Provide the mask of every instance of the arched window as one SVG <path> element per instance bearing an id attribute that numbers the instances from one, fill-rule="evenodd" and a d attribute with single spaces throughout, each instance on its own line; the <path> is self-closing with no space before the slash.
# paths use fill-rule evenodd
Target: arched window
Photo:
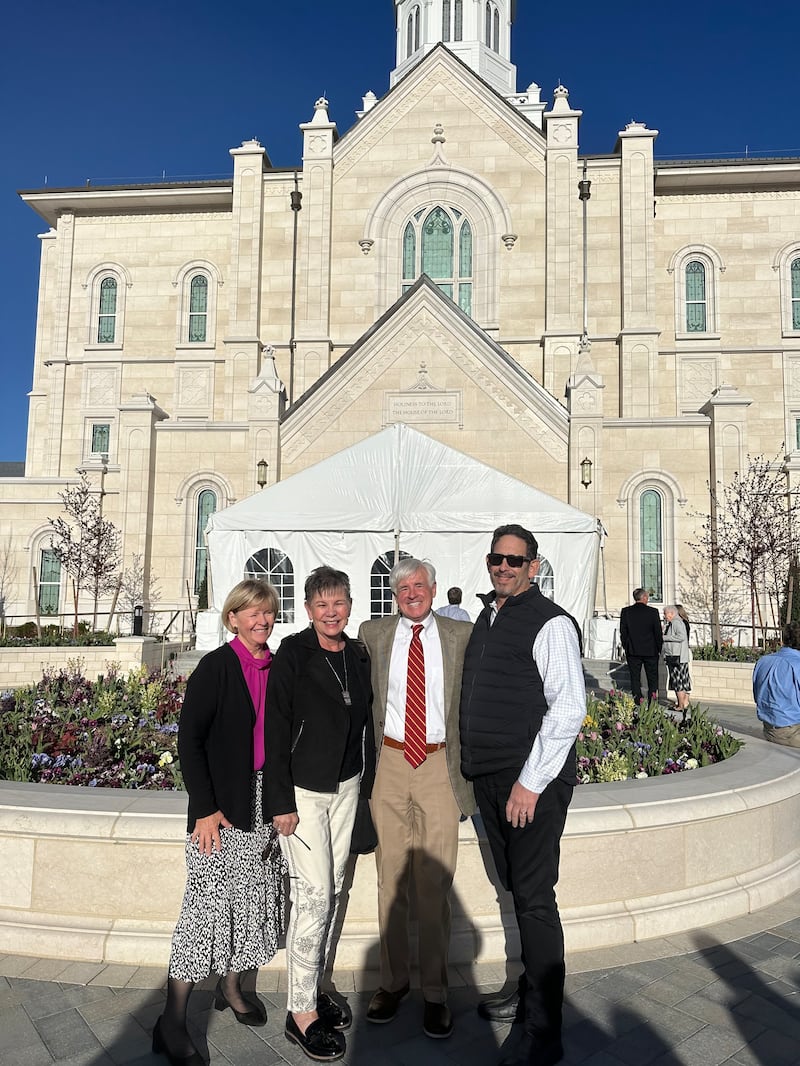
<path id="1" fill-rule="evenodd" d="M 54 615 L 58 613 L 59 608 L 61 577 L 61 562 L 53 548 L 41 549 L 38 586 L 38 606 L 40 614 L 47 615 Z"/>
<path id="2" fill-rule="evenodd" d="M 214 491 L 206 489 L 199 493 L 197 500 L 197 517 L 195 531 L 194 593 L 198 595 L 207 576 L 207 548 L 205 538 L 205 529 L 209 517 L 217 511 L 217 497 Z"/>
<path id="3" fill-rule="evenodd" d="M 800 258 L 795 258 L 791 264 L 790 273 L 791 297 L 791 326 L 792 330 L 800 330 Z"/>
<path id="4" fill-rule="evenodd" d="M 555 592 L 554 571 L 552 565 L 545 557 L 540 554 L 538 558 L 540 562 L 539 570 L 534 579 L 534 583 L 538 585 L 543 595 L 550 600 L 555 600 Z"/>
<path id="5" fill-rule="evenodd" d="M 450 0 L 443 0 L 442 13 L 442 41 L 446 43 L 450 41 L 451 37 L 451 4 Z"/>
<path id="6" fill-rule="evenodd" d="M 370 584 L 370 617 L 374 619 L 390 615 L 394 612 L 393 598 L 389 582 L 389 576 L 395 562 L 412 557 L 408 553 L 400 551 L 398 556 L 393 550 L 376 557 L 371 567 Z"/>
<path id="7" fill-rule="evenodd" d="M 496 6 L 494 7 L 493 14 L 493 34 L 492 47 L 494 51 L 499 53 L 500 48 L 499 39 L 500 35 L 499 24 L 499 12 Z"/>
<path id="8" fill-rule="evenodd" d="M 403 292 L 408 291 L 416 277 L 424 273 L 451 299 L 455 300 L 469 316 L 472 312 L 472 288 L 473 238 L 470 224 L 460 211 L 437 206 L 427 213 L 420 211 L 405 226 L 403 240 Z"/>
<path id="9" fill-rule="evenodd" d="M 664 562 L 663 509 L 661 494 L 653 489 L 647 489 L 641 493 L 639 501 L 639 518 L 640 578 L 641 586 L 648 591 L 652 600 L 656 602 L 663 602 Z"/>
<path id="10" fill-rule="evenodd" d="M 462 40 L 463 36 L 463 0 L 455 0 L 454 9 L 454 25 L 453 40 L 458 42 Z"/>
<path id="11" fill-rule="evenodd" d="M 280 608 L 276 621 L 282 623 L 293 623 L 295 619 L 295 598 L 293 565 L 289 557 L 279 549 L 265 548 L 259 550 L 246 561 L 244 579 L 266 580 L 274 586 L 279 596 Z"/>
<path id="12" fill-rule="evenodd" d="M 443 0 L 442 17 L 442 41 L 446 43 L 452 40 L 458 42 L 462 40 L 463 34 L 463 0 L 447 0 Z"/>
<path id="13" fill-rule="evenodd" d="M 97 328 L 97 344 L 114 344 L 116 337 L 117 299 L 118 288 L 117 279 L 106 275 L 100 283 L 98 323 Z"/>
<path id="14" fill-rule="evenodd" d="M 690 333 L 697 332 L 707 332 L 707 321 L 706 272 L 704 264 L 696 259 L 686 264 L 685 275 L 685 297 L 686 331 Z"/>
<path id="15" fill-rule="evenodd" d="M 208 336 L 208 278 L 203 274 L 198 274 L 191 278 L 190 282 L 188 332 L 187 337 L 189 343 L 202 343 L 206 341 Z"/>
<path id="16" fill-rule="evenodd" d="M 492 18 L 492 4 L 487 0 L 485 7 L 485 43 L 491 48 Z"/>
<path id="17" fill-rule="evenodd" d="M 407 23 L 407 37 L 406 44 L 407 58 L 412 55 L 420 48 L 420 10 L 417 4 L 411 10 L 408 16 Z"/>

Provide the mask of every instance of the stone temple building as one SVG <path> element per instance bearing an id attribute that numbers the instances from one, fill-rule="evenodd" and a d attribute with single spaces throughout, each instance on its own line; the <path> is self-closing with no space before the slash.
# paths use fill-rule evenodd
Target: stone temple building
<path id="1" fill-rule="evenodd" d="M 294 169 L 275 169 L 258 139 L 231 148 L 228 180 L 25 190 L 21 197 L 51 228 L 42 234 L 37 328 L 24 477 L 0 477 L 0 545 L 7 544 L 6 614 L 32 617 L 37 593 L 43 610 L 70 611 L 66 580 L 51 552 L 47 517 L 59 512 L 58 494 L 84 470 L 103 500 L 104 514 L 123 531 L 126 563 L 136 552 L 160 587 L 160 607 L 182 606 L 199 592 L 208 564 L 203 532 L 209 514 L 310 466 L 399 421 L 598 518 L 607 534 L 598 610 L 618 611 L 637 584 L 650 587 L 655 604 L 679 599 L 699 513 L 709 509 L 708 481 L 727 481 L 750 454 L 783 455 L 788 488 L 800 469 L 800 160 L 653 160 L 657 131 L 638 121 L 610 133 L 608 155 L 581 154 L 579 104 L 562 85 L 543 101 L 537 84 L 520 91 L 510 57 L 514 0 L 395 0 L 398 54 L 383 97 L 368 92 L 355 122 L 341 132 L 328 101 L 319 98 L 300 116 L 304 150 Z M 290 591 L 288 562 L 267 547 L 252 565 Z"/>

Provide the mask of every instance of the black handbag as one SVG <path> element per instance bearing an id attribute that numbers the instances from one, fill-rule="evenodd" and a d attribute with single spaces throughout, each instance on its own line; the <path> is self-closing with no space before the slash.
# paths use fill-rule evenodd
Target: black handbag
<path id="1" fill-rule="evenodd" d="M 681 661 L 679 655 L 665 655 L 664 658 L 665 665 L 668 667 L 675 667 L 679 666 Z"/>
<path id="2" fill-rule="evenodd" d="M 360 796 L 358 800 L 350 847 L 350 853 L 355 855 L 368 854 L 374 851 L 378 843 L 377 834 L 371 816 L 368 798 Z"/>

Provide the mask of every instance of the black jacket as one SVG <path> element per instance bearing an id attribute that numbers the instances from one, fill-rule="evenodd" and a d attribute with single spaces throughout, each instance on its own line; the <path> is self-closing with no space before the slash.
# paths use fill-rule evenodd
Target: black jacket
<path id="1" fill-rule="evenodd" d="M 220 810 L 233 825 L 242 830 L 250 831 L 252 818 L 250 784 L 253 771 L 253 732 L 256 715 L 239 660 L 234 650 L 227 643 L 202 658 L 189 678 L 180 717 L 178 740 L 180 767 L 189 797 L 187 830 L 191 832 L 197 820 Z"/>
<path id="2" fill-rule="evenodd" d="M 622 609 L 620 616 L 620 641 L 627 655 L 639 658 L 657 658 L 662 650 L 663 638 L 660 617 L 657 609 L 643 603 L 637 602 Z"/>
<path id="3" fill-rule="evenodd" d="M 271 666 L 267 692 L 265 789 L 268 818 L 296 811 L 294 785 L 316 792 L 332 792 L 336 790 L 349 731 L 350 713 L 343 700 L 341 689 L 313 630 L 309 628 L 283 639 Z M 363 737 L 364 765 L 360 790 L 362 796 L 370 796 L 375 770 L 375 751 L 371 712 L 372 696 L 369 657 L 362 643 L 345 637 L 348 672 L 355 666 L 356 676 L 347 678 L 352 691 L 358 686 L 366 702 L 367 715 Z"/>

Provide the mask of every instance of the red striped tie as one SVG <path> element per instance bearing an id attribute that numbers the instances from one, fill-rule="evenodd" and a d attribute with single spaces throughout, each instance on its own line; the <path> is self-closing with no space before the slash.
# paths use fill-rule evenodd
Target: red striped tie
<path id="1" fill-rule="evenodd" d="M 422 624 L 412 625 L 412 637 L 409 650 L 408 662 L 404 756 L 413 768 L 417 768 L 426 758 L 426 718 L 424 653 L 419 634 L 423 628 Z"/>

